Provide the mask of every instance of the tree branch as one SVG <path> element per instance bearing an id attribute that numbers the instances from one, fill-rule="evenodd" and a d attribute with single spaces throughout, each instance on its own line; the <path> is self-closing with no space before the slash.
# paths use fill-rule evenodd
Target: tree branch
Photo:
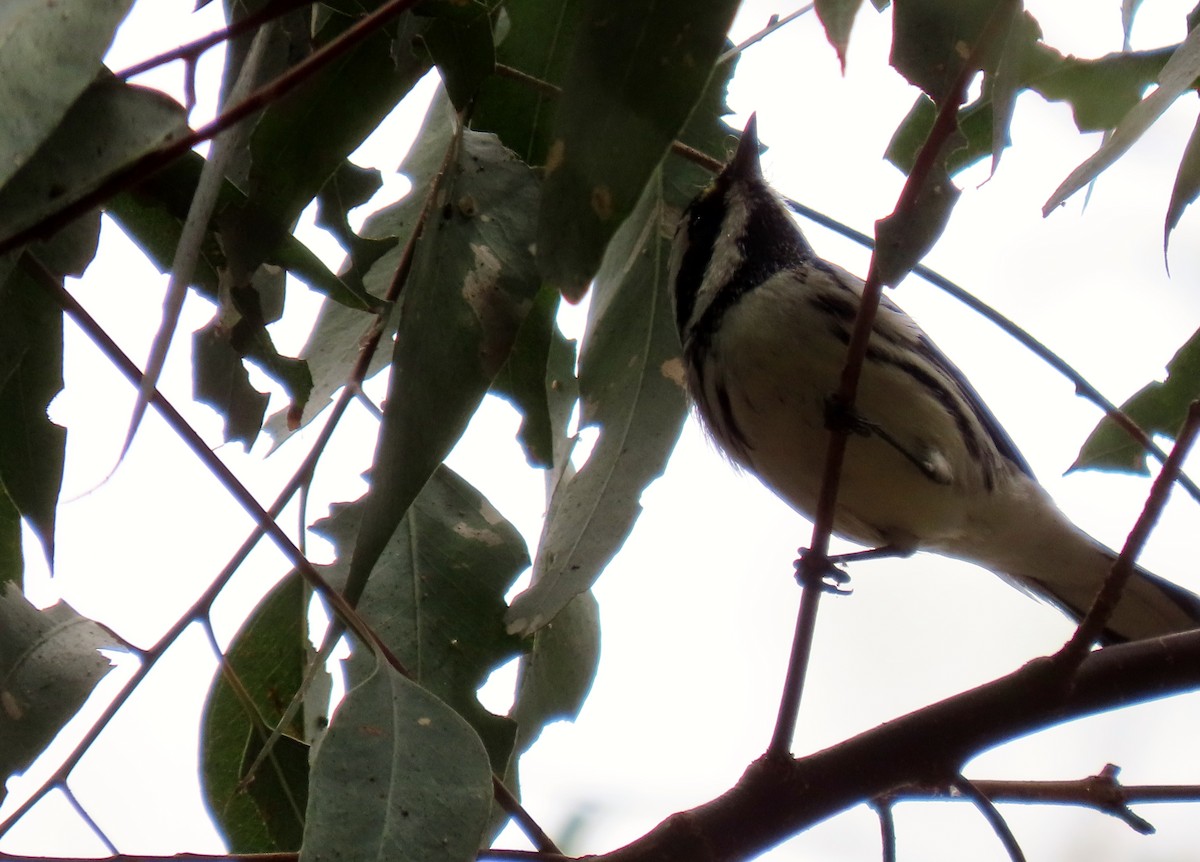
<path id="1" fill-rule="evenodd" d="M 1074 780 L 980 780 L 971 782 L 979 792 L 995 803 L 1052 804 L 1086 807 L 1116 817 L 1140 834 L 1153 834 L 1155 830 L 1152 824 L 1132 811 L 1128 806 L 1134 804 L 1160 802 L 1195 802 L 1200 800 L 1200 785 L 1160 785 L 1122 786 L 1118 780 L 1119 768 L 1109 763 L 1096 775 Z M 954 788 L 946 785 L 934 786 L 915 785 L 899 788 L 873 803 L 878 809 L 903 801 L 938 800 L 944 801 L 962 799 Z"/>
<path id="2" fill-rule="evenodd" d="M 1007 676 L 891 721 L 823 751 L 798 759 L 762 758 L 751 765 L 737 784 L 720 797 L 688 811 L 672 815 L 645 836 L 616 851 L 593 858 L 593 862 L 720 862 L 749 858 L 856 804 L 867 803 L 912 784 L 948 784 L 966 760 L 1011 738 L 1090 714 L 1200 688 L 1200 631 L 1110 647 L 1088 654 L 1068 688 L 1062 685 L 1061 666 L 1042 658 Z"/>

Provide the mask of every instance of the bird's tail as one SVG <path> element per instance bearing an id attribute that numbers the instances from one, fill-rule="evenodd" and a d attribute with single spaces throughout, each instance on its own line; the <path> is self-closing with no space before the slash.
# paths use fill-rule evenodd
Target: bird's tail
<path id="1" fill-rule="evenodd" d="M 1136 567 L 1105 630 L 1102 642 L 1109 644 L 1164 636 L 1200 627 L 1200 597 L 1193 593 L 1141 568 Z M 1013 573 L 1009 576 L 1021 586 L 1049 600 L 1078 621 L 1087 613 L 1118 555 L 1095 542 L 1093 562 L 1086 561 L 1087 572 L 1076 568 L 1073 578 L 1060 569 L 1052 577 Z"/>

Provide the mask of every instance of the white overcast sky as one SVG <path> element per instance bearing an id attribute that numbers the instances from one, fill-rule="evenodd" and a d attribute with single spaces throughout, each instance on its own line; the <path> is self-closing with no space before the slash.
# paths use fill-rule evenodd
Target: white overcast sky
<path id="1" fill-rule="evenodd" d="M 664 477 L 647 491 L 639 528 L 597 586 L 605 634 L 600 675 L 579 722 L 552 726 L 521 764 L 526 805 L 553 834 L 577 814 L 585 818 L 573 852 L 602 852 L 636 837 L 673 811 L 705 801 L 728 787 L 764 748 L 773 722 L 799 595 L 789 573 L 796 548 L 809 540 L 811 527 L 750 478 L 733 472 L 690 423 Z M 1086 211 L 1080 195 L 1046 220 L 1039 213 L 1045 198 L 1100 140 L 1075 133 L 1068 109 L 1027 93 L 1017 104 L 1010 149 L 990 182 L 982 168 L 958 179 L 966 189 L 947 233 L 926 261 L 1027 327 L 1119 401 L 1157 375 L 1200 320 L 1195 213 L 1186 214 L 1174 240 L 1169 279 L 1162 264 L 1161 226 L 1175 167 L 1196 114 L 1195 100 L 1183 99 L 1096 187 Z M 70 428 L 67 470 L 55 579 L 31 574 L 30 593 L 42 604 L 61 597 L 140 644 L 149 643 L 189 605 L 250 529 L 250 522 L 154 417 L 113 479 L 90 493 L 115 463 L 133 394 L 78 332 L 68 325 L 67 386 L 53 413 Z M 922 556 L 853 568 L 854 597 L 824 602 L 796 745 L 797 752 L 813 751 L 924 704 L 1000 675 L 1059 645 L 1071 630 L 1066 620 L 970 565 Z M 766 174 L 781 191 L 867 232 L 891 210 L 904 178 L 880 156 L 916 94 L 886 65 L 890 19 L 863 4 L 843 78 L 815 18 L 807 16 L 746 53 L 730 93 L 733 126 L 758 111 Z M 195 730 L 211 662 L 197 631 L 159 669 L 72 777 L 76 793 L 123 852 L 220 851 L 194 783 Z M 1119 544 L 1141 507 L 1148 482 L 1126 477 L 1064 473 L 1098 414 L 1051 371 L 938 291 L 911 278 L 893 293 L 975 383 L 1062 506 L 1086 529 L 1109 544 Z M 1079 778 L 1117 762 L 1127 783 L 1196 782 L 1200 756 L 1195 730 L 1200 698 L 1191 696 L 1055 729 L 984 754 L 966 769 L 973 778 Z M 1165 859 L 1195 853 L 1200 829 L 1194 806 L 1142 807 L 1161 831 L 1148 839 L 1097 812 L 1008 806 L 1004 810 L 1030 858 Z M 73 291 L 139 362 L 146 356 L 166 282 L 108 225 L 100 257 Z M 490 402 L 450 461 L 535 543 L 540 529 L 542 480 L 527 469 L 515 442 L 504 453 L 494 443 L 515 433 L 518 419 L 505 404 Z M 975 810 L 962 804 L 909 804 L 897 809 L 901 858 L 999 860 L 1007 856 Z M 217 2 L 193 15 L 192 0 L 142 0 L 119 36 L 108 63 L 116 69 L 220 26 Z M 1119 2 L 1028 2 L 1053 46 L 1082 57 L 1120 49 Z M 314 488 L 313 509 L 361 495 L 375 424 L 352 410 Z M 776 851 L 774 859 L 877 859 L 878 827 L 862 808 L 824 824 Z M 51 798 L 0 850 L 44 854 L 104 851 L 61 803 Z M 1191 550 L 1197 507 L 1179 493 L 1143 560 L 1163 575 L 1200 590 Z M 354 158 L 384 171 L 392 198 L 406 186 L 393 176 L 423 109 L 401 108 Z M 250 602 L 287 568 L 270 549 L 258 552 L 217 610 L 226 637 Z M 227 446 L 220 452 L 267 502 L 304 451 L 299 440 L 268 459 Z M 1188 2 L 1145 3 L 1134 32 L 1134 47 L 1155 47 L 1182 39 Z M 219 440 L 219 422 L 208 409 L 189 404 L 187 341 L 178 341 L 163 387 L 212 443 Z M 803 225 L 819 252 L 858 272 L 866 271 L 867 252 L 822 230 Z M 751 0 L 738 18 L 733 38 L 741 39 L 793 5 Z M 208 119 L 219 53 L 201 63 L 201 102 L 192 122 Z M 315 312 L 316 300 L 301 287 L 289 292 L 289 322 Z M 180 332 L 202 326 L 212 309 L 193 297 Z M 309 228 L 302 235 L 336 268 L 341 251 Z M 298 350 L 306 333 L 299 325 L 275 332 L 281 350 Z M 179 92 L 179 66 L 141 81 Z M 508 673 L 486 692 L 496 708 L 502 707 Z"/>

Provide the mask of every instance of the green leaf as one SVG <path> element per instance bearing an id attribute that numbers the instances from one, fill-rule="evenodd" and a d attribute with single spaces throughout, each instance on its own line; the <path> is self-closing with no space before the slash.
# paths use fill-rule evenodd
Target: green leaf
<path id="1" fill-rule="evenodd" d="M 356 234 L 349 224 L 348 217 L 351 210 L 368 202 L 382 186 L 382 176 L 380 170 L 360 167 L 346 159 L 338 168 L 322 188 L 317 198 L 318 204 L 315 224 L 326 229 L 337 238 L 353 259 L 357 259 L 373 243 Z"/>
<path id="2" fill-rule="evenodd" d="M 893 12 L 893 39 L 890 60 L 893 67 L 911 83 L 918 87 L 934 101 L 940 102 L 959 75 L 965 61 L 978 42 L 991 16 L 998 6 L 995 0 L 916 0 L 912 2 L 897 4 Z M 983 68 L 991 68 L 986 61 Z M 1019 7 L 1013 3 L 1014 12 Z"/>
<path id="3" fill-rule="evenodd" d="M 554 141 L 548 159 L 537 234 L 538 263 L 546 280 L 573 302 L 584 295 L 612 237 L 639 201 L 653 173 L 680 132 L 707 85 L 737 5 L 733 0 L 696 4 L 688 0 L 662 0 L 649 4 L 636 0 L 589 0 L 566 76 L 554 128 Z"/>
<path id="4" fill-rule="evenodd" d="M 883 285 L 896 285 L 916 266 L 941 235 L 961 194 L 961 190 L 951 180 L 943 161 L 938 159 L 923 178 L 911 211 L 900 217 L 894 213 L 876 222 L 876 240 L 873 264 Z"/>
<path id="5" fill-rule="evenodd" d="M 1021 78 L 1032 89 L 1050 101 L 1064 101 L 1070 104 L 1077 127 L 1082 131 L 1095 131 L 1113 128 L 1140 100 L 1147 87 L 1154 84 L 1174 49 L 1168 48 L 1150 51 L 1113 53 L 1096 59 L 1082 59 L 1063 55 L 1054 49 L 1039 43 L 1027 56 Z"/>
<path id="6" fill-rule="evenodd" d="M 1190 90 L 1200 73 L 1200 28 L 1192 30 L 1172 55 L 1160 73 L 1157 88 L 1133 107 L 1113 130 L 1096 152 L 1073 170 L 1043 205 L 1043 215 L 1047 214 L 1062 203 L 1075 192 L 1087 185 L 1128 150 L 1163 113 L 1171 105 L 1184 93 Z"/>
<path id="7" fill-rule="evenodd" d="M 0 116 L 6 118 L 0 138 L 0 186 L 4 185 L 32 156 L 57 127 L 72 104 L 95 79 L 102 68 L 101 60 L 110 45 L 114 32 L 132 4 L 132 0 L 12 0 L 0 4 Z"/>
<path id="8" fill-rule="evenodd" d="M 661 178 L 650 184 L 636 210 L 614 237 L 596 280 L 580 364 L 581 427 L 596 426 L 600 435 L 585 465 L 573 476 L 567 470 L 554 489 L 535 563 L 532 586 L 514 600 L 507 617 L 510 631 L 527 635 L 546 625 L 575 597 L 589 588 L 628 536 L 640 512 L 639 494 L 663 469 L 680 431 L 685 414 L 680 349 L 667 294 L 666 269 L 669 246 L 660 229 L 668 210 Z"/>
<path id="9" fill-rule="evenodd" d="M 21 588 L 24 569 L 24 559 L 22 543 L 22 525 L 20 512 L 3 487 L 0 487 L 0 589 L 9 584 Z"/>
<path id="10" fill-rule="evenodd" d="M 453 708 L 471 724 L 484 742 L 495 770 L 502 773 L 512 752 L 515 730 L 511 722 L 484 709 L 475 694 L 490 672 L 519 653 L 519 642 L 503 631 L 504 595 L 529 564 L 528 553 L 520 535 L 475 488 L 444 466 L 434 472 L 382 553 L 358 605 L 360 613 L 413 675 L 413 679 Z M 339 561 L 327 568 L 330 583 L 344 583 L 363 512 L 362 502 L 334 507 L 332 516 L 312 528 L 335 544 Z"/>
<path id="11" fill-rule="evenodd" d="M 516 751 L 523 752 L 530 748 L 546 725 L 557 720 L 574 720 L 578 715 L 595 679 L 600 655 L 600 633 L 599 606 L 590 590 L 573 598 L 549 625 L 534 634 L 532 650 L 521 660 L 516 697 L 510 715 L 518 724 Z"/>
<path id="12" fill-rule="evenodd" d="M 249 174 L 244 183 L 248 198 L 245 207 L 226 211 L 221 222 L 228 256 L 240 271 L 253 271 L 291 230 L 298 216 L 340 166 L 428 70 L 428 60 L 411 51 L 412 40 L 426 28 L 428 20 L 408 14 L 399 17 L 398 32 L 378 31 L 263 111 L 251 136 Z M 328 42 L 354 22 L 350 17 L 338 16 L 321 30 L 320 42 Z"/>
<path id="13" fill-rule="evenodd" d="M 247 450 L 252 446 L 261 427 L 269 397 L 253 387 L 239 351 L 232 345 L 230 331 L 217 320 L 213 320 L 193 335 L 193 387 L 196 399 L 213 407 L 224 419 L 224 440 L 242 442 Z"/>
<path id="14" fill-rule="evenodd" d="M 381 663 L 374 673 L 347 693 L 318 749 L 313 774 L 300 862 L 325 862 L 348 859 L 382 859 L 463 862 L 474 859 L 487 822 L 492 795 L 491 774 L 487 756 L 477 735 L 463 719 L 428 691 Z"/>
<path id="15" fill-rule="evenodd" d="M 576 34 L 583 16 L 584 0 L 506 0 L 503 10 L 510 24 L 508 33 L 496 48 L 497 62 L 553 87 L 561 86 L 565 76 Z M 553 137 L 553 126 L 557 97 L 525 82 L 494 74 L 483 82 L 471 115 L 472 129 L 497 133 L 502 142 L 530 165 L 539 165 L 545 162 Z"/>
<path id="16" fill-rule="evenodd" d="M 170 270 L 188 209 L 199 180 L 204 160 L 198 153 L 190 152 L 130 190 L 116 196 L 106 206 L 107 211 L 162 273 Z M 283 267 L 313 289 L 339 304 L 358 310 L 370 310 L 379 306 L 378 302 L 354 282 L 344 281 L 328 269 L 313 252 L 290 233 L 267 256 L 267 262 Z M 215 302 L 218 296 L 219 272 L 226 262 L 218 225 L 211 224 L 193 275 L 193 285 Z M 227 208 L 245 206 L 246 196 L 226 179 L 218 196 L 217 213 Z"/>
<path id="17" fill-rule="evenodd" d="M 861 0 L 816 0 L 815 9 L 822 24 L 829 42 L 836 52 L 844 73 L 846 65 L 846 52 L 853 23 L 861 4 Z"/>
<path id="18" fill-rule="evenodd" d="M 291 399 L 289 412 L 299 415 L 310 395 L 313 385 L 312 377 L 304 361 L 281 355 L 276 348 L 266 327 L 282 314 L 283 282 L 282 273 L 263 266 L 255 275 L 251 284 L 229 290 L 233 309 L 218 311 L 217 318 L 237 318 L 231 325 L 227 322 L 230 344 L 241 356 L 252 360 L 269 375 L 282 385 Z"/>
<path id="19" fill-rule="evenodd" d="M 0 747 L 0 801 L 4 796 L 4 778 L 15 773 L 25 771 L 87 699 L 95 686 L 110 669 L 110 663 L 96 650 L 116 645 L 117 639 L 112 634 L 63 603 L 44 610 L 33 607 L 12 583 L 0 585 L 0 738 L 5 742 Z"/>
<path id="20" fill-rule="evenodd" d="M 494 136 L 465 131 L 460 141 L 454 164 L 447 170 L 440 192 L 445 203 L 425 225 L 415 253 L 411 275 L 403 292 L 389 388 L 369 495 L 347 585 L 347 597 L 353 602 L 412 500 L 461 435 L 508 355 L 541 283 L 532 259 L 533 221 L 539 187 L 531 169 L 505 150 Z"/>
<path id="21" fill-rule="evenodd" d="M 443 92 L 438 94 L 431 104 L 413 147 L 399 169 L 412 181 L 412 189 L 404 198 L 372 215 L 362 228 L 362 236 L 368 240 L 389 241 L 391 250 L 374 259 L 355 262 L 353 269 L 374 301 L 386 294 L 391 285 L 399 260 L 417 222 L 433 182 L 442 167 L 454 128 L 454 113 Z M 329 404 L 333 394 L 345 384 L 358 361 L 367 330 L 375 325 L 375 318 L 354 309 L 326 301 L 322 305 L 310 335 L 300 355 L 307 363 L 313 378 L 313 390 L 298 423 L 285 410 L 271 416 L 264 428 L 278 446 L 292 433 L 310 422 Z M 366 374 L 368 378 L 387 367 L 391 357 L 381 348 L 371 359 Z M 386 345 L 398 322 L 400 310 L 397 306 L 390 313 L 381 343 Z M 348 273 L 343 278 L 352 283 L 354 276 Z M 358 267 L 367 266 L 365 273 Z"/>
<path id="22" fill-rule="evenodd" d="M 1003 150 L 1011 143 L 1010 127 L 1017 96 L 1023 87 L 1021 75 L 1025 59 L 1036 47 L 1042 35 L 1040 25 L 1027 11 L 1010 18 L 1006 30 L 1001 39 L 1002 45 L 995 71 L 985 75 L 984 89 L 990 91 L 992 106 L 991 153 L 992 157 L 991 172 L 996 173 Z"/>
<path id="23" fill-rule="evenodd" d="M 958 117 L 960 137 L 955 137 L 951 146 L 946 149 L 944 159 L 945 169 L 951 176 L 972 165 L 993 152 L 994 113 L 990 94 L 986 92 L 978 100 L 960 110 Z M 895 130 L 884 155 L 886 159 L 907 175 L 911 173 L 915 160 L 931 130 L 937 114 L 936 105 L 924 94 L 918 96 L 908 114 Z"/>
<path id="24" fill-rule="evenodd" d="M 1168 251 L 1170 235 L 1177 226 L 1184 211 L 1200 194 L 1200 119 L 1199 117 L 1190 135 L 1178 168 L 1164 222 L 1163 250 L 1165 259 Z"/>
<path id="25" fill-rule="evenodd" d="M 250 782 L 245 772 L 302 684 L 307 644 L 305 621 L 307 595 L 300 577 L 288 577 L 275 587 L 236 634 L 225 658 L 254 704 L 242 703 L 225 675 L 219 671 L 208 693 L 201 735 L 201 778 L 206 800 L 232 851 L 241 853 L 299 850 L 308 790 L 308 746 L 298 740 L 304 735 L 302 711 Z"/>
<path id="26" fill-rule="evenodd" d="M 431 16 L 433 21 L 423 34 L 422 39 L 438 68 L 444 86 L 452 102 L 459 111 L 465 109 L 477 92 L 484 79 L 495 70 L 495 56 L 492 17 L 496 0 L 472 0 L 466 3 L 459 0 L 427 0 L 417 8 L 418 14 Z"/>
<path id="27" fill-rule="evenodd" d="M 574 597 L 588 589 L 622 545 L 640 511 L 639 494 L 662 470 L 686 417 L 681 351 L 667 297 L 666 270 L 671 236 L 682 209 L 712 178 L 692 162 L 673 157 L 664 163 L 659 178 L 648 185 L 635 213 L 617 232 L 604 258 L 590 309 L 580 369 L 581 427 L 597 425 L 600 435 L 584 467 L 576 475 L 568 460 L 573 439 L 563 436 L 575 396 L 564 357 L 551 354 L 551 385 L 548 396 L 554 437 L 554 489 L 535 564 L 533 586 L 515 599 L 506 617 L 511 632 L 532 633 L 555 617 Z M 710 82 L 680 137 L 686 144 L 723 159 L 730 130 L 718 119 L 728 112 L 724 99 L 726 82 L 735 69 L 731 62 Z"/>
<path id="28" fill-rule="evenodd" d="M 66 430 L 50 421 L 47 412 L 50 403 L 62 388 L 63 313 L 28 272 L 38 264 L 27 253 L 0 287 L 0 341 L 4 346 L 0 356 L 0 468 L 0 481 L 7 496 L 28 522 L 42 544 L 48 562 L 53 568 L 56 510 L 62 480 L 66 447 Z"/>
<path id="29" fill-rule="evenodd" d="M 560 354 L 565 350 L 571 353 L 571 364 L 566 367 L 566 375 L 574 380 L 573 367 L 574 352 L 554 323 L 560 299 L 559 295 L 549 287 L 543 287 L 537 295 L 534 306 L 518 333 L 508 360 L 493 382 L 492 392 L 508 400 L 523 416 L 518 436 L 531 466 L 545 468 L 553 466 L 553 442 L 554 436 L 547 394 L 552 386 L 563 384 L 561 378 L 556 374 L 552 380 L 549 365 L 552 348 Z"/>
<path id="30" fill-rule="evenodd" d="M 1196 331 L 1168 363 L 1166 380 L 1150 382 L 1123 404 L 1120 408 L 1149 435 L 1175 436 L 1182 424 L 1192 401 L 1200 397 L 1200 331 Z M 1105 416 L 1090 434 L 1071 469 L 1106 469 L 1145 475 L 1149 473 L 1146 452 L 1115 422 Z"/>
<path id="31" fill-rule="evenodd" d="M 186 116 L 181 106 L 159 92 L 121 83 L 111 78 L 104 78 L 86 90 L 69 110 L 53 133 L 0 192 L 0 238 L 13 235 L 84 196 L 114 172 L 187 131 Z"/>

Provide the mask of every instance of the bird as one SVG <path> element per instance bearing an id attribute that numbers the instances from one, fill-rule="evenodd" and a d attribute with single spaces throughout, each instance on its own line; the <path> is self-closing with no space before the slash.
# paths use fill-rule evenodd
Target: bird
<path id="1" fill-rule="evenodd" d="M 751 116 L 732 159 L 683 211 L 671 244 L 667 280 L 672 312 L 681 341 L 688 396 L 712 440 L 735 465 L 751 473 L 799 513 L 811 518 L 816 511 L 830 432 L 831 399 L 838 387 L 864 285 L 861 278 L 817 256 L 781 199 L 763 177 L 755 117 Z M 1026 459 L 966 378 L 909 315 L 885 296 L 880 301 L 861 372 L 838 489 L 833 531 L 866 548 L 906 554 L 924 550 L 977 564 L 1079 620 L 1087 613 L 1117 556 L 1074 524 L 1038 482 Z M 1200 597 L 1138 567 L 1129 581 L 1100 641 L 1105 645 L 1166 635 L 1200 627 Z"/>

